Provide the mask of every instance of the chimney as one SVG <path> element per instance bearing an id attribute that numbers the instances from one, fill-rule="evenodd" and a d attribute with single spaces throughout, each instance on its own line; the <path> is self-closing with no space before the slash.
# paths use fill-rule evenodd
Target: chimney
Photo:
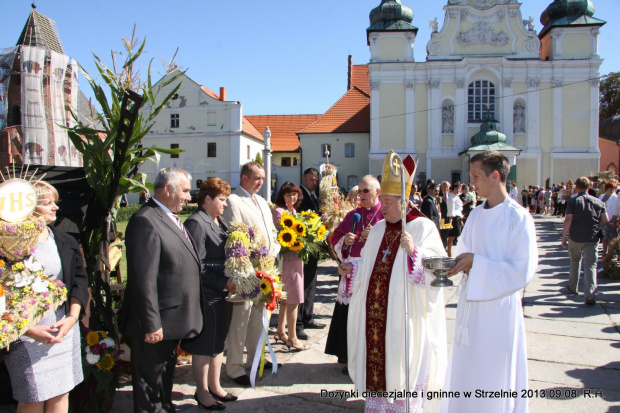
<path id="1" fill-rule="evenodd" d="M 220 100 L 222 101 L 226 101 L 226 88 L 224 87 L 220 87 Z"/>
<path id="2" fill-rule="evenodd" d="M 350 90 L 352 87 L 352 55 L 349 55 L 348 58 L 348 83 L 347 90 Z"/>

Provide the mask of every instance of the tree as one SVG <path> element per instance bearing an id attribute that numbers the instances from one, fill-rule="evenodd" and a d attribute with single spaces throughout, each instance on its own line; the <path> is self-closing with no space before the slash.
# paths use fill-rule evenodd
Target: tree
<path id="1" fill-rule="evenodd" d="M 146 82 L 142 81 L 135 62 L 142 54 L 145 43 L 135 38 L 135 26 L 131 38 L 123 38 L 124 53 L 112 53 L 113 68 L 109 68 L 93 53 L 98 73 L 108 88 L 109 101 L 103 89 L 79 66 L 92 89 L 102 112 L 94 114 L 103 131 L 94 126 L 82 124 L 76 113 L 72 114 L 77 124 L 71 128 L 65 128 L 77 150 L 82 153 L 86 178 L 93 191 L 93 195 L 89 203 L 84 222 L 84 228 L 80 235 L 89 275 L 92 298 L 89 326 L 94 330 L 105 330 L 118 342 L 119 334 L 116 314 L 112 306 L 113 300 L 109 283 L 110 275 L 109 248 L 116 240 L 115 221 L 120 197 L 130 192 L 152 189 L 152 184 L 144 184 L 146 175 L 138 172 L 140 166 L 147 160 L 156 161 L 160 153 L 177 154 L 183 151 L 179 149 L 142 148 L 141 141 L 154 123 L 154 119 L 178 91 L 181 86 L 180 82 L 166 97 L 157 99 L 159 90 L 178 79 L 184 72 L 178 72 L 160 84 L 155 94 L 151 82 L 151 62 L 148 67 Z M 125 59 L 121 67 L 117 67 L 117 55 Z M 144 107 L 148 109 L 148 114 L 140 114 L 139 110 Z"/>
<path id="2" fill-rule="evenodd" d="M 263 165 L 263 160 L 261 156 L 260 152 L 257 152 L 256 156 L 254 160 L 256 162 L 262 165 Z"/>
<path id="3" fill-rule="evenodd" d="M 620 72 L 611 72 L 601 81 L 600 88 L 600 102 L 599 121 L 602 121 L 615 115 L 620 114 Z"/>

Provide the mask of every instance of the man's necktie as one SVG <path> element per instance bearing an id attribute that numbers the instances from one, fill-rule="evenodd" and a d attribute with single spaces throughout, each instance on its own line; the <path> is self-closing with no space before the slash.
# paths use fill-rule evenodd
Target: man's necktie
<path id="1" fill-rule="evenodd" d="M 175 219 L 176 220 L 179 227 L 182 231 L 184 235 L 188 241 L 191 245 L 192 242 L 184 226 L 183 224 L 182 226 L 180 219 L 176 214 L 172 214 L 172 215 Z"/>

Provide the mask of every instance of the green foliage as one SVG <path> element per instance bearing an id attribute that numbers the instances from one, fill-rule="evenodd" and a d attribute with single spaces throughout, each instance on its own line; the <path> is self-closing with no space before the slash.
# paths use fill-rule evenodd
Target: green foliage
<path id="1" fill-rule="evenodd" d="M 121 196 L 130 192 L 137 192 L 148 189 L 152 191 L 152 184 L 144 184 L 147 175 L 138 172 L 140 166 L 147 161 L 158 161 L 159 153 L 178 154 L 182 149 L 142 148 L 141 141 L 153 126 L 155 118 L 169 102 L 181 86 L 180 76 L 185 72 L 169 72 L 155 91 L 151 81 L 151 61 L 148 66 L 146 82 L 141 82 L 136 62 L 145 48 L 145 40 L 141 42 L 135 38 L 135 29 L 130 39 L 123 39 L 124 53 L 112 53 L 113 59 L 112 69 L 105 65 L 97 55 L 93 54 L 99 76 L 107 88 L 107 96 L 102 87 L 80 66 L 84 77 L 90 85 L 102 112 L 93 114 L 101 127 L 99 131 L 95 126 L 82 124 L 76 113 L 72 113 L 77 125 L 66 129 L 74 145 L 83 155 L 86 178 L 94 193 L 88 207 L 81 239 L 89 273 L 93 300 L 90 322 L 91 329 L 109 331 L 111 337 L 118 343 L 118 328 L 116 314 L 113 310 L 113 301 L 108 282 L 109 277 L 108 248 L 115 238 L 115 223 Z M 178 82 L 171 92 L 162 98 L 158 96 L 160 90 L 174 81 Z M 116 59 L 119 54 L 125 61 L 117 68 Z M 138 115 L 133 120 L 131 113 Z"/>
<path id="2" fill-rule="evenodd" d="M 611 72 L 600 82 L 600 101 L 599 122 L 620 113 L 620 72 Z"/>
<path id="3" fill-rule="evenodd" d="M 260 152 L 257 152 L 256 156 L 254 160 L 256 162 L 262 165 L 264 165 L 263 162 L 263 160 L 261 156 Z"/>
<path id="4" fill-rule="evenodd" d="M 140 209 L 142 205 L 136 204 L 138 205 L 132 205 L 124 207 L 121 207 L 121 208 L 117 210 L 116 217 L 116 222 L 124 222 L 128 221 L 135 212 Z"/>

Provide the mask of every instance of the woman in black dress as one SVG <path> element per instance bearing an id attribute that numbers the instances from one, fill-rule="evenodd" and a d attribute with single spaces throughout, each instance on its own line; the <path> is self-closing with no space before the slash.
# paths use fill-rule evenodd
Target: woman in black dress
<path id="1" fill-rule="evenodd" d="M 196 384 L 196 392 L 194 396 L 199 405 L 208 410 L 220 410 L 226 408 L 220 401 L 234 401 L 238 398 L 223 390 L 220 384 L 220 373 L 223 360 L 224 343 L 228 334 L 232 313 L 232 303 L 226 301 L 227 293 L 235 291 L 235 285 L 225 274 L 224 268 L 225 254 L 225 245 L 228 237 L 227 226 L 219 217 L 223 214 L 230 191 L 230 185 L 219 178 L 211 178 L 202 183 L 198 197 L 199 207 L 184 223 L 196 246 L 201 263 L 200 277 L 204 303 L 203 310 L 204 323 L 202 331 L 197 337 L 181 342 L 181 348 L 192 355 L 193 374 Z"/>

